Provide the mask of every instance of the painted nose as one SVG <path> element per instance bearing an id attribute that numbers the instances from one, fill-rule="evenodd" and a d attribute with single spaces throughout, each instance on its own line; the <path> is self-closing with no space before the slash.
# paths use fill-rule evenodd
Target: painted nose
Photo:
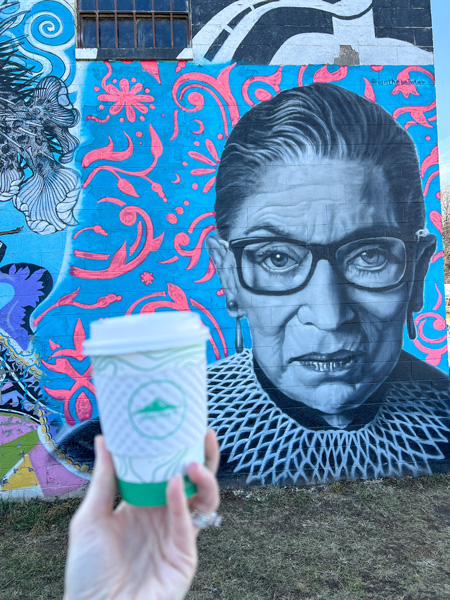
<path id="1" fill-rule="evenodd" d="M 348 299 L 347 290 L 348 284 L 345 284 L 327 260 L 320 260 L 317 264 L 313 276 L 306 287 L 300 294 L 301 301 L 297 313 L 299 321 L 304 325 L 312 325 L 320 330 L 329 331 L 334 331 L 344 324 L 352 322 L 354 318 L 354 313 Z"/>

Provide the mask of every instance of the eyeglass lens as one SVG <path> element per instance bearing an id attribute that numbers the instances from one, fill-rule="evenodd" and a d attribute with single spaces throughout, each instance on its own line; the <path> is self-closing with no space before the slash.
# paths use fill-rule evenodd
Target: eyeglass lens
<path id="1" fill-rule="evenodd" d="M 243 278 L 247 286 L 257 291 L 282 291 L 287 292 L 303 285 L 308 278 L 313 264 L 313 248 L 285 241 L 272 241 L 268 238 L 267 242 L 250 243 L 243 248 L 241 265 Z M 399 283 L 404 275 L 406 267 L 406 249 L 403 241 L 397 238 L 382 237 L 360 240 L 344 244 L 336 250 L 335 266 L 341 274 L 349 283 L 370 289 L 384 288 Z"/>

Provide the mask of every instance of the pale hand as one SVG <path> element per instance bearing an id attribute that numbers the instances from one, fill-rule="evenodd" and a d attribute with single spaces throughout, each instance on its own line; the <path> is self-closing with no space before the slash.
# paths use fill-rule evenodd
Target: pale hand
<path id="1" fill-rule="evenodd" d="M 219 450 L 214 432 L 209 429 L 205 441 L 206 468 L 193 462 L 188 469 L 189 478 L 197 485 L 198 492 L 188 501 L 185 495 L 181 478 L 176 477 L 170 481 L 167 490 L 167 506 L 151 508 L 135 507 L 123 502 L 113 511 L 113 505 L 116 492 L 116 484 L 111 456 L 106 449 L 103 437 L 99 435 L 95 441 L 96 458 L 93 477 L 85 498 L 73 517 L 70 526 L 68 556 L 66 564 L 64 600 L 180 600 L 185 597 L 195 573 L 197 562 L 196 537 L 198 530 L 193 526 L 189 511 L 196 509 L 204 513 L 215 511 L 219 503 L 218 485 L 215 476 L 219 459 Z"/>

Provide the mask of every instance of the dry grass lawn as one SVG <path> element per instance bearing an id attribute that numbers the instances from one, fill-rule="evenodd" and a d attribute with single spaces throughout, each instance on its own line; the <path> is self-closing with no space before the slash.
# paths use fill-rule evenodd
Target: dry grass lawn
<path id="1" fill-rule="evenodd" d="M 227 490 L 222 493 L 223 526 L 219 529 L 204 531 L 200 537 L 200 568 L 187 600 L 219 599 L 225 600 L 450 600 L 450 475 L 418 478 L 390 479 L 371 482 L 336 483 L 332 485 L 306 488 L 253 488 L 246 490 Z M 74 499 L 51 503 L 35 502 L 24 505 L 0 502 L 0 600 L 60 600 L 62 596 L 67 527 L 69 519 L 79 501 Z"/>

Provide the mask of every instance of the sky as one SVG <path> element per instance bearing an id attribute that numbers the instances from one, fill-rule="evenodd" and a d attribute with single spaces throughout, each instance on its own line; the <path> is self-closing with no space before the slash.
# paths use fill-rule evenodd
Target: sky
<path id="1" fill-rule="evenodd" d="M 450 32 L 449 28 L 450 18 L 450 0 L 431 0 L 434 39 L 435 59 L 437 100 L 438 134 L 440 161 L 440 166 L 441 188 L 450 184 L 450 62 Z"/>

